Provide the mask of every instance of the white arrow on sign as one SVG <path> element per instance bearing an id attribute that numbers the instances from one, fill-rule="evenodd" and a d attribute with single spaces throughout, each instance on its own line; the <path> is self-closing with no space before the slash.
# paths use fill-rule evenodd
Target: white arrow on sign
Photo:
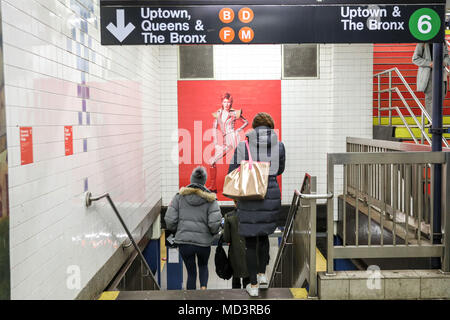
<path id="1" fill-rule="evenodd" d="M 121 42 L 123 42 L 128 35 L 135 29 L 135 27 L 132 23 L 128 23 L 128 24 L 129 25 L 125 26 L 125 10 L 123 9 L 117 9 L 116 12 L 117 22 L 117 26 L 116 26 L 112 23 L 108 24 L 107 29 Z"/>

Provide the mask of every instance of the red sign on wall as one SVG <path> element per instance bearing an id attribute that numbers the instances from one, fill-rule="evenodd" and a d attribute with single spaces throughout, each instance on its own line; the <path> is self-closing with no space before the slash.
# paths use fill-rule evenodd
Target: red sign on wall
<path id="1" fill-rule="evenodd" d="M 65 154 L 66 156 L 73 155 L 73 127 L 71 126 L 65 126 L 64 129 L 64 134 L 65 150 Z"/>
<path id="2" fill-rule="evenodd" d="M 25 165 L 28 164 L 33 163 L 33 151 L 32 132 L 32 128 L 30 127 L 20 127 L 20 138 L 21 160 L 21 165 Z"/>

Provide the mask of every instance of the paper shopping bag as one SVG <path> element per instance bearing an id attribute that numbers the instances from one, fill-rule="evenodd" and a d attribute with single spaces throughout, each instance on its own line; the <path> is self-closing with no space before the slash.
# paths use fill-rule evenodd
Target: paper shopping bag
<path id="1" fill-rule="evenodd" d="M 225 177 L 223 191 L 224 196 L 237 200 L 257 200 L 264 199 L 267 192 L 270 163 L 268 162 L 254 162 L 251 156 L 248 144 L 246 140 L 246 145 L 249 156 L 249 161 L 241 161 L 240 167 L 232 171 Z"/>

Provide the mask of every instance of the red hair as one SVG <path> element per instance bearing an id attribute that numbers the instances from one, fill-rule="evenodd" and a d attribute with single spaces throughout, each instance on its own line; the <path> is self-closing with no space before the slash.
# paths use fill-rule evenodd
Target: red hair
<path id="1" fill-rule="evenodd" d="M 232 106 L 233 102 L 233 98 L 230 93 L 227 92 L 225 93 L 221 96 L 222 102 L 224 99 L 228 99 L 230 103 L 230 107 Z"/>

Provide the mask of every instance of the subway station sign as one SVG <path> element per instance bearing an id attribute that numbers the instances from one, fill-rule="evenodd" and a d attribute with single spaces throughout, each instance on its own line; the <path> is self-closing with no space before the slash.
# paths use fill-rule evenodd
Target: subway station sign
<path id="1" fill-rule="evenodd" d="M 394 43 L 439 42 L 444 40 L 444 27 L 445 1 L 346 1 L 332 0 L 328 1 L 296 0 L 263 1 L 251 0 L 243 2 L 237 1 L 136 1 L 110 0 L 101 2 L 101 41 L 103 45 L 231 44 L 321 43 Z"/>

